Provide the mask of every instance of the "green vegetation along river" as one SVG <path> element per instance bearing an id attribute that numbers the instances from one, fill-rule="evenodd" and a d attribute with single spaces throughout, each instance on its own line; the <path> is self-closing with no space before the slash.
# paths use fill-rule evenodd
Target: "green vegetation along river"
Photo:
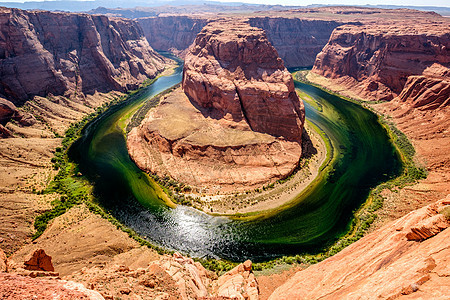
<path id="1" fill-rule="evenodd" d="M 94 185 L 94 192 L 100 204 L 124 224 L 133 229 L 154 244 L 197 256 L 218 257 L 235 261 L 241 261 L 248 258 L 258 261 L 323 249 L 348 231 L 354 211 L 366 200 L 371 189 L 380 183 L 398 175 L 401 170 L 401 163 L 385 130 L 378 121 L 376 115 L 356 104 L 349 102 L 309 85 L 296 82 L 296 86 L 303 98 L 308 99 L 305 103 L 307 119 L 322 130 L 332 147 L 331 161 L 318 178 L 296 200 L 281 208 L 250 218 L 229 218 L 209 215 L 189 207 L 179 205 L 175 207 L 167 199 L 158 185 L 146 174 L 137 168 L 128 155 L 123 127 L 123 119 L 130 116 L 141 104 L 181 81 L 181 66 L 173 75 L 160 78 L 130 101 L 114 106 L 85 127 L 82 137 L 70 148 L 69 155 Z"/>

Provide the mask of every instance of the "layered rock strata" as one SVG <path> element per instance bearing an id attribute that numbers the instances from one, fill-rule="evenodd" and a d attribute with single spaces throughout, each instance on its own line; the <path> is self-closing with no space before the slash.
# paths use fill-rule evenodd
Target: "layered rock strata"
<path id="1" fill-rule="evenodd" d="M 316 56 L 326 44 L 332 32 L 335 28 L 343 23 L 331 20 L 306 20 L 299 18 L 267 17 L 252 17 L 247 20 L 251 26 L 263 29 L 266 33 L 269 40 L 275 48 L 287 67 L 312 66 Z M 187 50 L 203 27 L 209 23 L 214 21 L 219 18 L 212 16 L 208 18 L 195 15 L 190 16 L 183 15 L 163 16 L 143 18 L 136 19 L 142 27 L 149 44 L 155 49 L 170 52 L 183 57 L 187 54 Z"/>
<path id="2" fill-rule="evenodd" d="M 42 11 L 25 11 L 17 9 L 0 8 L 0 94 L 17 105 L 37 95 L 45 97 L 49 94 L 70 96 L 115 90 L 123 91 L 136 87 L 146 79 L 155 77 L 164 67 L 164 59 L 152 50 L 145 38 L 141 28 L 137 22 L 129 20 L 102 16 L 93 16 L 85 14 L 57 13 Z"/>
<path id="3" fill-rule="evenodd" d="M 304 115 L 304 110 L 295 92 L 293 79 L 275 49 L 268 41 L 264 31 L 239 21 L 223 22 L 218 22 L 207 25 L 197 37 L 186 58 L 183 73 L 183 89 L 188 97 L 196 104 L 209 111 L 211 116 L 242 124 L 242 128 L 247 128 L 257 132 L 266 133 L 276 136 L 282 136 L 287 140 L 300 142 Z"/>
<path id="4" fill-rule="evenodd" d="M 263 29 L 266 33 L 269 40 L 275 48 L 287 67 L 309 67 L 314 64 L 316 56 L 327 43 L 332 32 L 335 28 L 342 24 L 342 22 L 321 20 L 307 20 L 299 18 L 267 17 L 254 17 L 249 19 L 249 25 Z"/>
<path id="5" fill-rule="evenodd" d="M 164 51 L 169 51 L 173 53 L 184 57 L 189 47 L 193 42 L 195 40 L 196 36 L 209 21 L 210 19 L 193 16 L 164 16 L 162 17 L 150 17 L 137 19 L 142 28 L 149 43 L 154 49 Z"/>
<path id="6" fill-rule="evenodd" d="M 17 121 L 20 125 L 25 126 L 30 126 L 36 123 L 36 118 L 32 114 L 28 113 L 24 113 L 18 110 L 17 108 L 12 102 L 2 98 L 0 98 L 0 137 L 9 137 L 14 134 L 7 128 L 5 126 L 11 119 Z"/>
<path id="7" fill-rule="evenodd" d="M 442 214 L 444 209 L 449 209 L 450 197 L 447 198 L 413 212 L 398 220 L 370 234 L 353 244 L 334 256 L 297 273 L 271 295 L 269 299 L 332 299 L 351 298 L 396 299 L 403 296 L 409 299 L 448 299 L 448 293 L 450 269 L 448 265 L 448 254 L 450 247 L 450 220 Z"/>
<path id="8" fill-rule="evenodd" d="M 450 50 L 450 23 L 445 21 L 438 21 L 425 23 L 415 23 L 405 22 L 401 24 L 344 25 L 335 29 L 328 43 L 318 55 L 313 68 L 313 72 L 335 80 L 352 90 L 365 99 L 374 100 L 391 100 L 400 95 L 403 101 L 409 99 L 417 102 L 414 106 L 435 102 L 439 105 L 448 100 L 450 88 L 449 84 Z"/>
<path id="9" fill-rule="evenodd" d="M 128 146 L 130 155 L 141 169 L 163 176 L 169 176 L 188 185 L 204 189 L 210 192 L 246 189 L 285 177 L 291 173 L 297 165 L 301 154 L 301 140 L 304 118 L 304 107 L 295 92 L 292 78 L 274 49 L 268 41 L 263 31 L 238 21 L 218 21 L 207 25 L 198 36 L 186 57 L 182 84 L 184 92 L 178 90 L 167 96 L 156 110 L 151 111 L 141 125 L 129 133 Z"/>

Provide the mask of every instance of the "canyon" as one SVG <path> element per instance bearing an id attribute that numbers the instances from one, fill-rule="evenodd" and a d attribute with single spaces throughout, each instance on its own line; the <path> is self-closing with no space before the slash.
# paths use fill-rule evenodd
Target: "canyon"
<path id="1" fill-rule="evenodd" d="M 107 92 L 112 90 L 125 91 L 137 88 L 146 78 L 153 78 L 164 69 L 165 59 L 152 50 L 144 36 L 142 30 L 134 21 L 81 14 L 42 12 L 31 12 L 15 9 L 1 8 L 0 13 L 0 79 L 1 83 L 0 95 L 18 105 L 35 96 L 62 95 L 71 98 L 97 92 Z"/>
<path id="2" fill-rule="evenodd" d="M 168 176 L 193 188 L 198 188 L 213 194 L 230 190 L 235 191 L 254 188 L 286 177 L 297 167 L 301 154 L 301 141 L 304 119 L 304 106 L 295 93 L 293 80 L 276 51 L 268 41 L 263 31 L 240 21 L 229 20 L 211 22 L 198 34 L 194 43 L 185 57 L 182 85 L 184 94 L 180 91 L 167 95 L 156 110 L 152 110 L 139 127 L 130 132 L 127 145 L 131 157 L 140 168 L 161 177 Z"/>
<path id="3" fill-rule="evenodd" d="M 287 10 L 258 11 L 238 16 L 247 21 L 251 26 L 260 28 L 264 30 L 270 43 L 274 46 L 287 68 L 300 67 L 309 67 L 313 66 L 317 55 L 327 43 L 333 31 L 338 27 L 345 24 L 352 25 L 387 23 L 397 23 L 406 21 L 410 23 L 417 21 L 427 25 L 431 19 L 441 22 L 446 19 L 433 12 L 427 12 L 403 9 L 394 9 L 390 10 L 373 8 L 332 6 L 328 7 L 307 8 Z M 203 27 L 210 22 L 228 17 L 234 14 L 224 14 L 220 15 L 208 13 L 202 14 L 193 12 L 189 14 L 181 13 L 168 13 L 157 16 L 138 18 L 134 19 L 140 24 L 149 43 L 154 49 L 162 51 L 170 51 L 184 58 L 187 50 Z"/>
<path id="4" fill-rule="evenodd" d="M 281 134 L 269 126 L 280 122 L 276 113 L 269 123 L 258 123 L 259 119 L 246 118 L 247 112 L 229 100 L 228 86 L 220 86 L 231 74 L 244 82 L 230 91 L 248 86 L 231 59 L 232 72 L 221 64 L 220 54 L 232 57 L 235 44 L 219 47 L 186 49 L 205 25 L 209 26 L 197 42 L 206 41 L 212 26 L 225 26 L 218 17 L 179 16 L 150 18 L 134 21 L 81 14 L 37 12 L 3 9 L 0 26 L 1 72 L 0 131 L 6 138 L 0 139 L 1 170 L 0 247 L 0 265 L 1 273 L 0 296 L 12 299 L 21 295 L 56 295 L 95 299 L 177 298 L 188 299 L 215 297 L 245 299 L 346 298 L 404 298 L 447 299 L 450 284 L 448 279 L 450 166 L 449 107 L 449 22 L 435 14 L 414 11 L 332 7 L 266 13 L 260 12 L 239 20 L 237 26 L 263 28 L 268 33 L 263 45 L 274 55 L 266 40 L 270 41 L 287 66 L 314 66 L 306 77 L 309 81 L 346 96 L 365 100 L 370 107 L 394 123 L 413 143 L 416 153 L 415 159 L 426 167 L 429 176 L 405 187 L 383 191 L 384 205 L 377 213 L 379 217 L 367 235 L 332 257 L 297 272 L 290 270 L 268 289 L 258 287 L 266 281 L 251 271 L 251 262 L 246 262 L 219 277 L 195 262 L 178 254 L 162 255 L 138 243 L 106 220 L 80 204 L 53 220 L 42 236 L 31 243 L 32 226 L 35 216 L 50 209 L 52 201 L 60 197 L 56 194 L 36 194 L 31 189 L 42 190 L 56 173 L 50 161 L 66 129 L 99 107 L 122 96 L 124 92 L 159 74 L 169 62 L 155 53 L 149 45 L 158 50 L 169 50 L 185 56 L 188 74 L 183 83 L 188 98 L 180 88 L 162 101 L 158 111 L 151 111 L 141 126 L 130 135 L 131 142 L 139 130 L 143 136 L 158 137 L 164 152 L 169 148 L 167 141 L 151 122 L 160 123 L 171 112 L 163 107 L 175 104 L 197 118 L 215 119 L 212 128 L 240 130 L 261 137 L 265 143 L 296 144 L 303 120 L 302 109 L 289 109 L 299 117 Z M 36 249 L 43 249 L 52 259 L 56 273 L 35 273 L 23 269 L 24 263 Z M 182 152 L 194 154 L 198 141 L 192 138 Z M 288 77 L 277 58 L 275 68 L 281 78 Z M 211 103 L 206 95 L 210 90 L 219 101 Z M 66 30 L 76 44 L 67 46 Z M 291 91 L 287 80 L 281 94 Z M 93 38 L 79 41 L 78 33 Z M 65 54 L 75 49 L 80 56 Z M 193 124 L 184 119 L 183 129 Z M 253 28 L 253 32 L 261 39 L 260 30 Z M 32 62 L 33 75 L 25 58 Z M 204 80 L 204 75 L 214 79 L 209 83 Z M 3 70 L 16 70 L 13 76 Z M 45 27 L 53 20 L 60 20 L 49 27 Z M 228 92 L 221 96 L 222 87 Z M 246 95 L 252 99 L 251 89 Z M 24 36 L 30 37 L 31 45 Z M 199 65 L 207 66 L 200 71 Z"/>

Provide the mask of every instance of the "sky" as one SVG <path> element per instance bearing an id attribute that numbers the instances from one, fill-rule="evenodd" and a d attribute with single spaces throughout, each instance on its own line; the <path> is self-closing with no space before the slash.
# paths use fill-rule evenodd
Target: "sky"
<path id="1" fill-rule="evenodd" d="M 240 2 L 256 4 L 277 4 L 299 6 L 303 6 L 313 4 L 322 4 L 345 5 L 363 5 L 367 4 L 376 5 L 393 5 L 416 6 L 433 6 L 450 7 L 450 0 L 388 0 L 390 1 L 382 0 L 218 0 L 224 2 Z M 0 2 L 24 2 L 24 0 L 0 0 Z M 26 0 L 26 2 L 39 1 L 44 1 L 42 0 Z M 150 4 L 153 0 L 149 0 Z M 74 0 L 77 1 L 83 1 L 81 0 Z"/>

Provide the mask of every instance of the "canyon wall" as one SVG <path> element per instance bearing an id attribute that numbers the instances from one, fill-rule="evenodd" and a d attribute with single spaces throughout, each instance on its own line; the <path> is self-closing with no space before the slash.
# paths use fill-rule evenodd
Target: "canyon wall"
<path id="1" fill-rule="evenodd" d="M 0 95 L 18 105 L 35 96 L 45 96 L 49 94 L 69 96 L 114 90 L 124 91 L 136 87 L 146 79 L 155 77 L 157 73 L 164 69 L 164 59 L 152 50 L 145 38 L 141 28 L 136 21 L 83 14 L 57 13 L 42 11 L 25 11 L 17 9 L 0 8 Z"/>
<path id="2" fill-rule="evenodd" d="M 287 67 L 310 66 L 314 64 L 315 58 L 327 42 L 333 30 L 343 22 L 320 20 L 304 20 L 299 18 L 267 17 L 252 17 L 250 18 L 244 18 L 251 26 L 260 28 L 265 30 L 268 39 L 275 48 Z M 207 23 L 219 19 L 218 17 L 205 18 L 198 16 L 165 16 L 163 17 L 153 17 L 137 19 L 144 31 L 146 37 L 149 43 L 154 49 L 173 52 L 184 57 L 187 48 L 193 43 L 196 36 Z"/>
<path id="3" fill-rule="evenodd" d="M 263 29 L 266 33 L 269 40 L 275 48 L 287 67 L 312 66 L 317 55 L 327 43 L 332 31 L 343 22 L 318 20 L 306 20 L 298 18 L 266 17 L 251 17 L 248 21 L 251 26 L 257 27 Z"/>
<path id="4" fill-rule="evenodd" d="M 421 93 L 417 91 L 427 85 L 432 90 L 439 90 L 439 95 L 433 96 L 435 101 L 442 103 L 449 95 L 450 39 L 450 23 L 441 21 L 425 24 L 404 22 L 399 24 L 344 25 L 334 30 L 328 43 L 318 55 L 312 71 L 332 79 L 354 91 L 363 98 L 370 100 L 391 100 L 400 95 L 403 100 L 407 98 L 416 97 Z M 432 100 L 419 100 L 421 104 Z M 421 79 L 409 76 L 422 76 Z M 434 87 L 437 83 L 439 83 L 439 87 Z"/>
<path id="5" fill-rule="evenodd" d="M 190 46 L 193 42 L 196 36 L 209 21 L 208 19 L 199 17 L 187 16 L 169 16 L 165 17 L 153 17 L 136 19 L 142 27 L 146 37 L 149 43 L 154 49 L 164 51 L 170 51 L 176 54 L 179 54 Z"/>

